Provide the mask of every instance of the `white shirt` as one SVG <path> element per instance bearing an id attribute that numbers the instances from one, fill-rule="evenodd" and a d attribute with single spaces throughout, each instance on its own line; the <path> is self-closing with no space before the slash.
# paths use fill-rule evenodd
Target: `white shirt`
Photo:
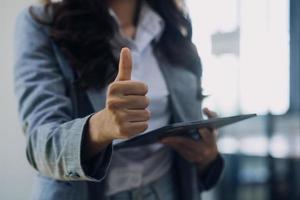
<path id="1" fill-rule="evenodd" d="M 125 46 L 131 48 L 133 59 L 133 63 L 132 80 L 141 81 L 148 85 L 149 91 L 147 95 L 150 100 L 150 104 L 148 108 L 151 113 L 151 117 L 149 121 L 149 127 L 146 132 L 169 124 L 171 114 L 169 107 L 169 92 L 166 83 L 155 56 L 154 55 L 152 42 L 158 41 L 164 29 L 164 22 L 160 16 L 152 10 L 148 4 L 144 1 L 142 8 L 137 28 L 136 37 L 132 39 L 126 37 L 121 32 L 113 39 L 112 44 L 115 56 L 119 56 L 120 49 Z M 109 196 L 124 191 L 136 188 L 147 184 L 158 179 L 170 169 L 171 163 L 171 159 L 170 150 L 161 144 L 154 144 L 142 147 L 125 149 L 114 151 L 106 183 L 106 195 Z M 117 21 L 117 18 L 111 9 L 111 13 Z"/>

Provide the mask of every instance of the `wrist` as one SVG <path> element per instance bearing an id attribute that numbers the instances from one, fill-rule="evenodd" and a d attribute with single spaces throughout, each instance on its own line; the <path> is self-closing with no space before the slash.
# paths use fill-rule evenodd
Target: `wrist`
<path id="1" fill-rule="evenodd" d="M 102 151 L 106 148 L 112 143 L 113 139 L 112 137 L 105 133 L 105 127 L 101 126 L 102 122 L 101 115 L 101 111 L 97 113 L 93 115 L 92 115 L 88 121 L 88 125 L 86 134 L 84 140 L 85 157 L 87 161 L 88 160 L 95 156 L 97 154 Z"/>
<path id="2" fill-rule="evenodd" d="M 89 123 L 89 127 L 88 131 L 90 136 L 91 141 L 97 145 L 101 146 L 103 144 L 110 144 L 114 139 L 112 136 L 111 132 L 112 131 L 107 128 L 106 127 L 109 122 L 106 122 L 105 117 L 105 109 L 103 110 L 98 112 L 91 116 L 91 117 L 88 122 Z"/>

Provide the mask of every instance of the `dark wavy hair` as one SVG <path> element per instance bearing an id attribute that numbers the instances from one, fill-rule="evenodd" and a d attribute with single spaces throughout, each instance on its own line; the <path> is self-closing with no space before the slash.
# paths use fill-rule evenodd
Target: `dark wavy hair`
<path id="1" fill-rule="evenodd" d="M 112 39 L 118 28 L 116 22 L 109 13 L 108 4 L 107 0 L 64 0 L 55 3 L 48 0 L 45 1 L 45 13 L 51 17 L 50 21 L 44 20 L 36 16 L 32 7 L 30 10 L 31 15 L 40 23 L 45 24 L 50 27 L 50 37 L 61 50 L 78 76 L 76 82 L 79 86 L 86 89 L 90 87 L 104 87 L 113 80 L 117 73 L 118 62 L 112 52 L 112 48 L 109 41 Z M 172 64 L 178 66 L 190 67 L 199 63 L 199 58 L 196 50 L 191 41 L 192 35 L 192 27 L 188 15 L 178 5 L 175 0 L 144 0 L 165 20 L 165 28 L 161 38 L 154 46 L 154 51 L 158 51 Z"/>

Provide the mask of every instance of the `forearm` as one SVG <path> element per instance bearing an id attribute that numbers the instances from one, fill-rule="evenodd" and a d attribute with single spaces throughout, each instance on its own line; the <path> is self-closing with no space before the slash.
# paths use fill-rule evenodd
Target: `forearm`
<path id="1" fill-rule="evenodd" d="M 86 171 L 83 165 L 84 161 L 82 159 L 82 149 L 83 139 L 85 131 L 85 127 L 87 124 L 90 116 L 86 116 L 88 117 L 73 120 L 62 124 L 48 124 L 37 127 L 28 132 L 28 138 L 27 153 L 28 159 L 31 165 L 38 170 L 40 174 L 56 179 L 70 181 L 75 180 L 100 181 L 104 178 L 107 166 L 110 160 L 109 158 L 112 153 L 112 148 L 105 152 L 108 154 L 101 156 L 109 159 L 96 158 L 94 162 L 99 162 L 94 166 L 101 166 L 101 173 L 94 172 L 96 169 L 91 169 L 91 171 Z M 92 174 L 98 174 L 95 176 Z"/>

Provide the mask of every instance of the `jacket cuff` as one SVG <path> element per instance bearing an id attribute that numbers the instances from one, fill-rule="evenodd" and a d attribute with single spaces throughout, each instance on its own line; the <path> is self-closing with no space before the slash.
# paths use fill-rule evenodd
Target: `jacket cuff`
<path id="1" fill-rule="evenodd" d="M 222 156 L 219 154 L 216 160 L 207 168 L 206 172 L 200 174 L 203 174 L 200 176 L 199 183 L 200 191 L 207 190 L 208 190 L 215 186 L 218 182 L 219 181 L 223 171 L 225 164 L 225 162 Z"/>
<path id="2" fill-rule="evenodd" d="M 92 115 L 83 118 L 83 122 L 81 125 L 81 131 L 76 132 L 81 135 L 74 136 L 74 137 L 70 144 L 68 144 L 67 155 L 73 155 L 71 159 L 69 159 L 73 161 L 66 165 L 69 166 L 65 175 L 65 179 L 69 181 L 86 181 L 99 182 L 104 179 L 107 173 L 111 159 L 112 155 L 113 147 L 112 149 L 112 144 L 110 145 L 104 150 L 98 154 L 89 161 L 84 163 L 82 157 L 83 141 L 88 129 L 88 121 Z"/>
<path id="3" fill-rule="evenodd" d="M 85 176 L 83 177 L 87 180 L 95 182 L 98 182 L 105 178 L 109 167 L 112 155 L 113 147 L 113 146 L 111 143 L 106 149 L 99 153 L 90 160 L 87 162 L 83 162 L 82 165 L 83 173 Z"/>

